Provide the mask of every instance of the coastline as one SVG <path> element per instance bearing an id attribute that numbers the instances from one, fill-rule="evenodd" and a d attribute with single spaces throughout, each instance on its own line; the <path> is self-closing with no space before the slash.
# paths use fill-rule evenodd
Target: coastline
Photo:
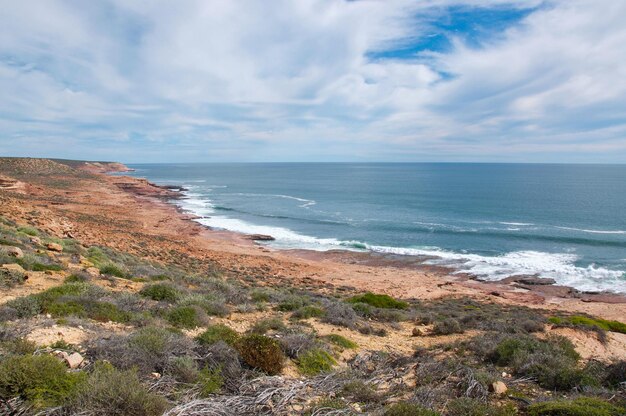
<path id="1" fill-rule="evenodd" d="M 371 251 L 354 251 L 343 249 L 323 251 L 300 249 L 279 249 L 256 243 L 260 240 L 273 240 L 271 236 L 261 236 L 213 228 L 196 222 L 211 234 L 209 238 L 218 238 L 259 249 L 264 252 L 294 260 L 304 260 L 308 262 L 347 266 L 358 266 L 370 268 L 378 271 L 393 270 L 401 270 L 409 273 L 409 283 L 412 279 L 426 277 L 442 281 L 436 284 L 438 288 L 454 285 L 473 290 L 477 290 L 484 296 L 524 303 L 521 299 L 527 297 L 534 304 L 559 304 L 561 299 L 577 300 L 583 303 L 626 304 L 626 295 L 612 292 L 586 292 L 567 286 L 554 284 L 545 279 L 530 275 L 517 275 L 497 281 L 482 280 L 476 276 L 461 272 L 451 267 L 427 264 L 423 263 L 433 257 L 382 253 Z M 186 197 L 183 186 L 162 185 L 151 183 L 142 178 L 126 177 L 140 181 L 145 181 L 156 189 L 165 189 L 173 193 L 172 198 L 164 197 L 163 200 L 175 208 L 178 214 L 191 221 L 202 218 L 183 208 L 175 202 Z M 397 296 L 402 289 L 410 297 L 431 297 L 423 292 L 401 288 L 402 284 L 381 285 L 380 290 Z M 372 283 L 360 280 L 348 281 L 348 285 L 358 290 L 368 290 Z M 451 289 L 451 293 L 458 293 L 458 289 Z M 427 294 L 433 293 L 432 289 L 426 289 Z M 157 190 L 157 197 L 162 198 Z M 525 292 L 529 296 L 522 296 Z"/>
<path id="2" fill-rule="evenodd" d="M 12 202 L 2 204 L 6 213 L 18 220 L 28 219 L 58 235 L 72 235 L 87 243 L 100 245 L 104 241 L 113 248 L 118 248 L 160 261 L 191 262 L 206 270 L 218 266 L 236 276 L 255 276 L 269 285 L 276 284 L 319 288 L 323 290 L 358 291 L 373 291 L 404 298 L 432 299 L 450 296 L 466 296 L 485 301 L 580 313 L 588 313 L 607 319 L 622 319 L 626 314 L 626 296 L 614 294 L 585 294 L 566 287 L 546 285 L 525 285 L 513 282 L 482 282 L 465 275 L 452 275 L 449 268 L 419 264 L 414 257 L 339 250 L 327 252 L 300 250 L 276 250 L 253 242 L 246 235 L 227 231 L 213 230 L 194 221 L 196 217 L 184 212 L 170 200 L 182 197 L 179 191 L 138 178 L 108 174 L 109 170 L 100 168 L 96 171 L 78 166 L 76 173 L 69 170 L 61 175 L 72 184 L 71 190 L 57 190 L 36 178 L 31 182 L 18 177 L 25 185 L 14 194 L 24 196 Z M 29 217 L 28 211 L 40 211 L 38 217 Z"/>

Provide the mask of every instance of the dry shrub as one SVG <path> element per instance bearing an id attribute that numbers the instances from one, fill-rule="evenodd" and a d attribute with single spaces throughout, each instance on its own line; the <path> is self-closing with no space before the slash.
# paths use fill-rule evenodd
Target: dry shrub
<path id="1" fill-rule="evenodd" d="M 282 370 L 285 358 L 278 342 L 271 338 L 262 335 L 252 334 L 242 338 L 237 342 L 236 347 L 244 361 L 253 368 L 257 368 L 270 375 L 279 374 Z"/>

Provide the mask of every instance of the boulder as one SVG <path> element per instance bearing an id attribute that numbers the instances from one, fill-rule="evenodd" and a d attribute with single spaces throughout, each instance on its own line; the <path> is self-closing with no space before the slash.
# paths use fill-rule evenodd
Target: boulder
<path id="1" fill-rule="evenodd" d="M 506 393 L 508 389 L 506 385 L 501 381 L 496 381 L 492 383 L 491 384 L 489 390 L 495 394 L 496 395 L 502 395 Z"/>
<path id="2" fill-rule="evenodd" d="M 48 243 L 46 246 L 48 250 L 52 251 L 61 252 L 63 251 L 63 247 L 59 244 L 55 243 Z"/>
<path id="3" fill-rule="evenodd" d="M 423 334 L 421 330 L 419 328 L 415 327 L 414 327 L 412 331 L 412 336 L 415 337 L 422 336 Z"/>
<path id="4" fill-rule="evenodd" d="M 10 272 L 24 273 L 26 272 L 19 264 L 15 264 L 11 263 L 12 264 L 4 264 L 1 266 L 0 267 Z"/>
<path id="5" fill-rule="evenodd" d="M 98 277 L 100 274 L 100 272 L 98 268 L 94 267 L 89 267 L 85 269 L 85 272 L 89 274 L 90 276 L 94 277 Z"/>
<path id="6" fill-rule="evenodd" d="M 77 368 L 83 363 L 84 359 L 80 353 L 76 352 L 75 352 L 66 357 L 65 361 L 68 366 L 72 369 L 76 369 Z"/>
<path id="7" fill-rule="evenodd" d="M 33 236 L 31 237 L 30 238 L 30 242 L 33 244 L 37 245 L 41 245 L 42 243 L 41 239 L 39 237 Z"/>
<path id="8" fill-rule="evenodd" d="M 269 235 L 259 234 L 250 234 L 252 235 L 248 235 L 247 238 L 254 241 L 273 241 L 276 239 L 275 238 Z"/>
<path id="9" fill-rule="evenodd" d="M 518 283 L 528 285 L 552 285 L 556 283 L 557 282 L 553 279 L 549 278 L 542 278 L 533 276 L 530 276 L 526 277 L 521 277 L 515 280 Z"/>
<path id="10" fill-rule="evenodd" d="M 19 259 L 24 257 L 23 251 L 20 248 L 16 247 L 8 247 L 7 250 L 8 255 Z"/>

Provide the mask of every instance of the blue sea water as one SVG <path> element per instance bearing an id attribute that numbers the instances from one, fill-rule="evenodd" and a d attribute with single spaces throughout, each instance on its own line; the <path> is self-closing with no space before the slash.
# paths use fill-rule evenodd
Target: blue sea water
<path id="1" fill-rule="evenodd" d="M 185 209 L 203 217 L 199 222 L 211 227 L 247 233 L 269 234 L 277 239 L 269 245 L 279 248 L 302 248 L 316 250 L 346 249 L 434 257 L 429 263 L 449 266 L 485 280 L 498 280 L 512 275 L 532 274 L 555 279 L 558 283 L 590 291 L 603 290 L 626 293 L 626 165 L 504 164 L 421 163 L 409 164 L 361 163 L 269 163 L 265 164 L 149 164 L 133 165 L 135 176 L 145 177 L 156 183 L 185 186 L 186 198 L 177 202 Z"/>

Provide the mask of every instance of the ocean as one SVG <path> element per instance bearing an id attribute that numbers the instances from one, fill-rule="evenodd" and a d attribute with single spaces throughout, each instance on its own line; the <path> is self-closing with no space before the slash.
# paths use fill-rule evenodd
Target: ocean
<path id="1" fill-rule="evenodd" d="M 132 174 L 163 185 L 179 185 L 187 189 L 185 198 L 174 203 L 201 217 L 198 222 L 211 227 L 252 234 L 266 234 L 276 237 L 275 241 L 264 243 L 276 248 L 322 250 L 342 249 L 432 257 L 427 264 L 441 265 L 491 281 L 522 274 L 555 279 L 557 283 L 586 291 L 608 291 L 626 293 L 626 165 L 509 164 L 419 163 L 299 163 L 225 164 L 148 164 L 128 165 L 137 170 Z"/>

